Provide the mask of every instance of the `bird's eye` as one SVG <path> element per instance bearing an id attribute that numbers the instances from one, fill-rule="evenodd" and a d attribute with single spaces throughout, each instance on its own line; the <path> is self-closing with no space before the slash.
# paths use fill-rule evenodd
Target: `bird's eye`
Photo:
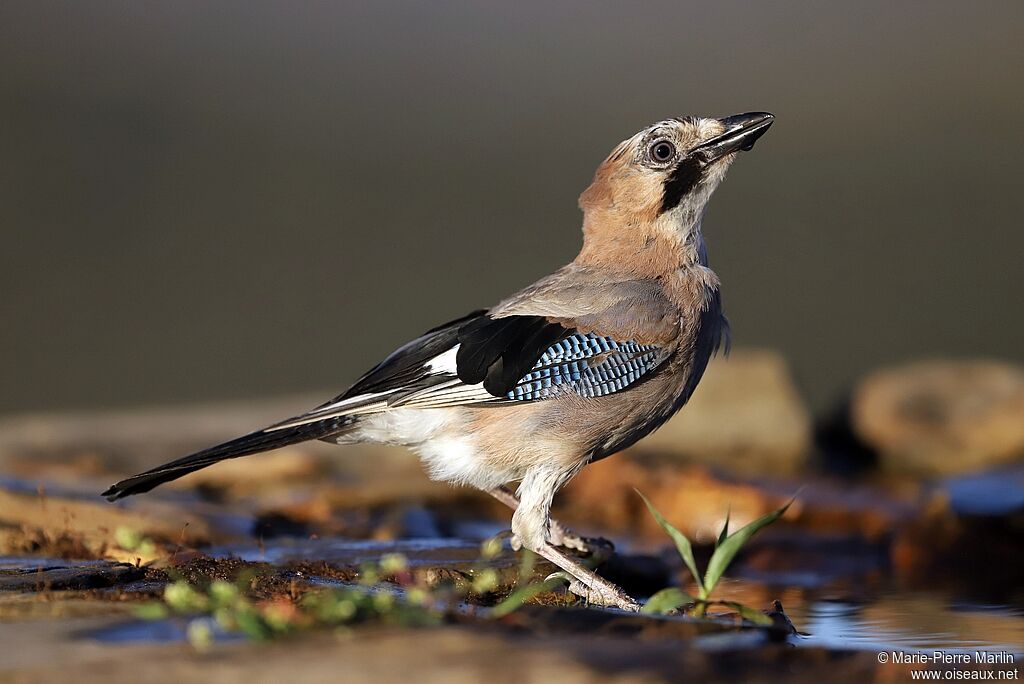
<path id="1" fill-rule="evenodd" d="M 673 159 L 676 154 L 676 148 L 674 144 L 667 140 L 660 140 L 653 143 L 650 147 L 650 155 L 653 160 L 660 163 L 664 163 Z"/>

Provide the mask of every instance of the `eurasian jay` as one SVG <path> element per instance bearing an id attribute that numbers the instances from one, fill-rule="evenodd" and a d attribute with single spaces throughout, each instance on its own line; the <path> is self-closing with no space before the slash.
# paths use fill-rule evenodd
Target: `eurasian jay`
<path id="1" fill-rule="evenodd" d="M 593 602 L 636 611 L 640 606 L 622 590 L 580 563 L 566 548 L 585 548 L 585 544 L 550 518 L 553 495 L 585 465 L 626 448 L 660 426 L 689 400 L 715 351 L 728 344 L 728 324 L 723 314 L 718 277 L 710 268 L 701 226 L 706 204 L 739 150 L 749 150 L 774 122 L 772 114 L 758 112 L 720 118 L 677 118 L 658 122 L 615 146 L 578 202 L 584 214 L 582 250 L 571 263 L 495 305 L 434 328 L 393 352 L 337 397 L 309 412 L 123 480 L 103 493 L 110 501 L 142 492 L 218 462 L 313 439 L 345 444 L 368 442 L 404 445 L 416 450 L 431 478 L 479 488 L 511 506 L 513 542 L 551 561 L 574 579 L 569 588 Z M 505 486 L 518 481 L 516 494 Z"/>

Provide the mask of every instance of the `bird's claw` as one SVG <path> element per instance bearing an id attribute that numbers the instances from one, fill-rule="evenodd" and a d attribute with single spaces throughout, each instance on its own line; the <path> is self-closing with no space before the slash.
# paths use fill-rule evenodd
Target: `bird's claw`
<path id="1" fill-rule="evenodd" d="M 598 565 L 604 562 L 614 554 L 615 548 L 611 541 L 603 538 L 585 538 L 577 535 L 556 521 L 552 521 L 549 528 L 549 541 L 552 545 L 584 553 L 591 557 Z"/>
<path id="2" fill-rule="evenodd" d="M 557 578 L 568 582 L 568 591 L 574 595 L 582 599 L 589 604 L 607 607 L 615 607 L 628 612 L 639 612 L 641 605 L 618 587 L 609 583 L 600 583 L 591 587 L 566 572 L 554 572 L 546 578 L 545 582 Z"/>

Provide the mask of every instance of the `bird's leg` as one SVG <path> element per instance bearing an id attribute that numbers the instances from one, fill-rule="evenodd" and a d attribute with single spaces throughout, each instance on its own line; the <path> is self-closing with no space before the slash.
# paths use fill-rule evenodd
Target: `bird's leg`
<path id="1" fill-rule="evenodd" d="M 578 561 L 552 545 L 546 543 L 532 550 L 569 574 L 572 578 L 569 585 L 570 592 L 595 605 L 612 606 L 631 612 L 639 612 L 641 605 L 615 584 L 601 577 Z"/>
<path id="2" fill-rule="evenodd" d="M 571 576 L 569 591 L 594 604 L 617 607 L 632 612 L 639 611 L 640 605 L 615 584 L 601 577 L 574 558 L 552 545 L 548 538 L 550 527 L 550 506 L 555 492 L 576 470 L 567 472 L 554 469 L 538 468 L 527 473 L 519 487 L 519 501 L 512 518 L 512 533 L 522 546 L 536 553 L 557 566 Z"/>
<path id="3" fill-rule="evenodd" d="M 554 518 L 550 518 L 547 541 L 554 546 L 580 551 L 602 560 L 607 559 L 614 551 L 614 547 L 611 542 L 603 538 L 593 539 L 585 539 L 574 533 Z M 486 491 L 493 497 L 514 511 L 519 507 L 519 497 L 504 485 Z M 514 544 L 518 546 L 518 540 L 514 540 Z"/>

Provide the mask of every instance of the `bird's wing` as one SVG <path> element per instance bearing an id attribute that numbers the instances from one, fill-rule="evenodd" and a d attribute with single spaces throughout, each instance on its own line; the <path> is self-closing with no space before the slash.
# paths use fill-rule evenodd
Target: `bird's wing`
<path id="1" fill-rule="evenodd" d="M 341 395 L 310 412 L 268 428 L 273 431 L 344 416 L 374 413 L 400 407 L 430 408 L 543 400 L 570 393 L 583 397 L 599 397 L 626 389 L 657 369 L 674 350 L 661 333 L 631 334 L 637 319 L 650 314 L 638 311 L 635 289 L 618 288 L 621 296 L 603 298 L 604 312 L 595 311 L 592 304 L 574 305 L 569 301 L 579 293 L 569 291 L 561 300 L 549 291 L 538 305 L 543 313 L 533 313 L 520 301 L 515 313 L 498 308 L 489 312 L 478 311 L 429 331 L 394 352 Z M 639 309 L 651 309 L 649 303 Z"/>

